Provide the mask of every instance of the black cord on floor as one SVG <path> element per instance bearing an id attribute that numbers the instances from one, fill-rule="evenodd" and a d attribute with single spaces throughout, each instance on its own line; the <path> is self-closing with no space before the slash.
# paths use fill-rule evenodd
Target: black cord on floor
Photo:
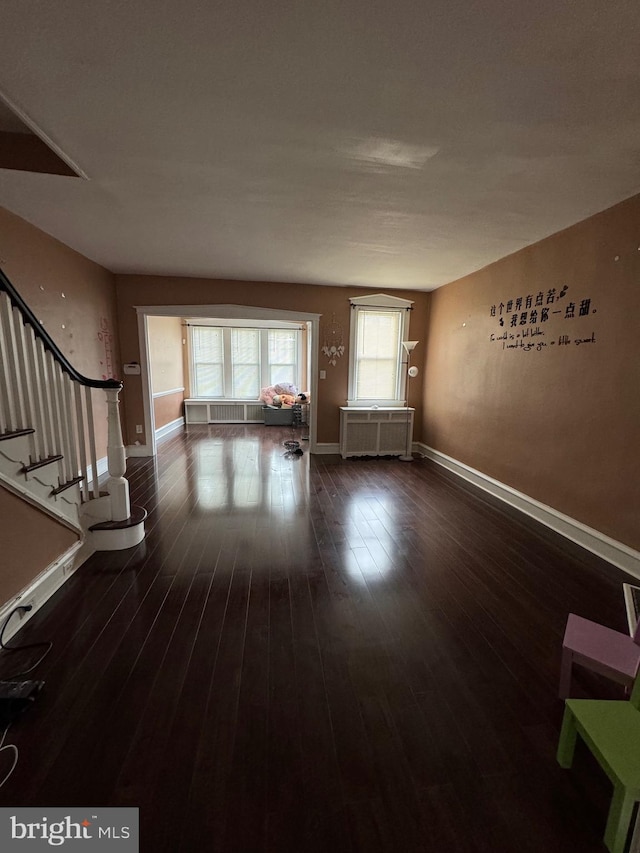
<path id="1" fill-rule="evenodd" d="M 9 646 L 4 642 L 4 633 L 11 618 L 17 611 L 31 611 L 32 605 L 18 605 L 8 614 L 0 631 L 0 648 L 6 651 L 13 652 L 26 650 L 36 648 L 46 647 L 45 650 L 38 660 L 27 669 L 10 676 L 2 677 L 2 681 L 14 681 L 32 672 L 44 659 L 50 651 L 53 646 L 53 642 L 47 641 L 21 645 Z"/>
<path id="2" fill-rule="evenodd" d="M 53 646 L 53 642 L 48 641 L 12 646 L 8 646 L 4 641 L 4 634 L 8 624 L 13 615 L 21 610 L 27 612 L 32 609 L 32 605 L 18 605 L 10 611 L 4 622 L 0 631 L 0 648 L 6 651 L 13 652 L 21 651 L 36 648 L 45 647 L 43 654 L 29 668 L 2 680 L 5 681 L 14 681 L 30 673 L 42 662 Z M 14 771 L 19 759 L 19 752 L 16 744 L 5 744 L 5 740 L 11 723 L 8 723 L 3 732 L 0 741 L 0 754 L 8 750 L 12 750 L 13 754 L 13 764 L 0 782 L 0 788 L 6 783 Z"/>
<path id="3" fill-rule="evenodd" d="M 13 764 L 2 780 L 0 782 L 0 788 L 4 785 L 12 774 L 17 764 L 19 756 L 18 747 L 14 744 L 4 744 L 5 738 L 10 727 L 9 723 L 4 730 L 0 743 L 0 754 L 6 750 L 13 750 L 14 756 Z"/>

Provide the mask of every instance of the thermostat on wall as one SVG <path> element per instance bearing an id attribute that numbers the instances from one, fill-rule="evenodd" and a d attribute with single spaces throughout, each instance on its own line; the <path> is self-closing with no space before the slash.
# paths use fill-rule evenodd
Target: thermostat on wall
<path id="1" fill-rule="evenodd" d="M 126 363 L 123 366 L 123 370 L 125 375 L 138 375 L 141 373 L 141 369 L 140 364 L 136 362 Z"/>

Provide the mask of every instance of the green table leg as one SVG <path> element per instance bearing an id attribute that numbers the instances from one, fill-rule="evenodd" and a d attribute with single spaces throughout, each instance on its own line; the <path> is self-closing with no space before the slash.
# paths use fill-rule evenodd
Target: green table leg
<path id="1" fill-rule="evenodd" d="M 612 853 L 624 853 L 635 801 L 633 796 L 628 795 L 623 785 L 615 785 L 613 797 L 608 816 L 604 837 L 604 842 L 608 850 Z"/>
<path id="2" fill-rule="evenodd" d="M 557 760 L 561 767 L 566 769 L 572 766 L 576 743 L 577 733 L 574 716 L 569 707 L 565 705 L 565 709 L 557 752 Z"/>

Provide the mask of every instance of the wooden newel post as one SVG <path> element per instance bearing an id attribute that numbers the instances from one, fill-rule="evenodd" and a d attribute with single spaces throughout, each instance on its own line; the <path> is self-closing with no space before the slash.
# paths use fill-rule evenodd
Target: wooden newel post
<path id="1" fill-rule="evenodd" d="M 126 456 L 123 441 L 119 413 L 119 389 L 110 389 L 105 391 L 107 396 L 107 415 L 108 427 L 107 450 L 109 478 L 107 482 L 107 490 L 111 499 L 111 521 L 122 521 L 129 518 L 130 512 L 129 485 L 124 475 L 126 471 Z"/>

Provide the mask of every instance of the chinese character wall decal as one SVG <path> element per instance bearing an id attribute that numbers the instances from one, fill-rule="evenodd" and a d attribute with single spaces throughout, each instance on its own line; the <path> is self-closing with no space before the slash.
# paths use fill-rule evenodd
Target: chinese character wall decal
<path id="1" fill-rule="evenodd" d="M 336 366 L 338 359 L 344 354 L 345 350 L 342 327 L 336 322 L 335 313 L 333 313 L 331 323 L 324 328 L 323 343 L 321 349 L 322 353 L 328 358 L 330 365 Z"/>

